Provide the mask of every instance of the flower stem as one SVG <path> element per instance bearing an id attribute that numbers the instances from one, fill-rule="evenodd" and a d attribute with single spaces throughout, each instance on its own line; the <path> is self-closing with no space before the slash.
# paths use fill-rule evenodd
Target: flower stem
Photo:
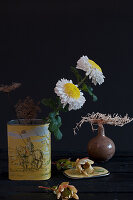
<path id="1" fill-rule="evenodd" d="M 86 76 L 78 83 L 78 87 L 82 85 L 85 80 L 86 80 L 87 76 Z"/>
<path id="2" fill-rule="evenodd" d="M 62 104 L 60 100 L 59 101 L 56 111 L 57 112 L 59 112 L 62 107 Z"/>
<path id="3" fill-rule="evenodd" d="M 55 165 L 56 163 L 57 162 L 53 162 L 51 163 Z"/>
<path id="4" fill-rule="evenodd" d="M 43 188 L 44 189 L 51 190 L 55 191 L 55 189 L 47 187 L 39 186 L 37 187 L 39 188 Z"/>

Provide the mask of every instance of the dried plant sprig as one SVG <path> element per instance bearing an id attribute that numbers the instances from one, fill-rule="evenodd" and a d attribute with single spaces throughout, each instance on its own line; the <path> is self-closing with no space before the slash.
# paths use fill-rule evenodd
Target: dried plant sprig
<path id="1" fill-rule="evenodd" d="M 128 123 L 131 123 L 129 122 L 133 121 L 133 118 L 129 118 L 127 113 L 124 117 L 123 117 L 117 114 L 113 114 L 113 116 L 110 115 L 112 114 L 103 114 L 98 112 L 96 113 L 93 112 L 92 114 L 88 113 L 85 117 L 82 117 L 82 120 L 78 123 L 77 123 L 75 128 L 74 129 L 74 134 L 76 134 L 76 130 L 80 130 L 79 129 L 82 125 L 85 122 L 89 122 L 91 124 L 92 128 L 92 130 L 95 130 L 93 126 L 93 125 L 97 124 L 98 125 L 103 124 L 101 125 L 107 124 L 116 126 L 120 126 L 121 127 Z"/>
<path id="2" fill-rule="evenodd" d="M 35 103 L 32 98 L 28 96 L 29 97 L 27 97 L 23 100 L 20 99 L 16 105 L 15 104 L 16 114 L 18 119 L 23 119 L 27 120 L 36 119 L 38 112 L 42 111 L 41 110 L 38 104 L 35 104 Z"/>
<path id="3" fill-rule="evenodd" d="M 20 87 L 21 85 L 21 83 L 16 83 L 14 82 L 10 85 L 2 85 L 4 84 L 0 85 L 0 92 L 10 93 L 12 91 Z"/>
<path id="4" fill-rule="evenodd" d="M 55 195 L 56 194 L 57 195 L 57 199 L 67 200 L 71 198 L 77 199 L 78 200 L 79 198 L 77 194 L 78 191 L 77 190 L 75 187 L 76 186 L 70 185 L 69 186 L 69 182 L 63 182 L 58 186 L 54 186 L 50 188 L 48 187 L 39 186 L 39 188 L 42 188 L 53 191 Z"/>

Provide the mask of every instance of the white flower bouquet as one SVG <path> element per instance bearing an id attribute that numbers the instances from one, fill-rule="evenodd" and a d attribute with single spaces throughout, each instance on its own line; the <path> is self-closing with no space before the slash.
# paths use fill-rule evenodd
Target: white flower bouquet
<path id="1" fill-rule="evenodd" d="M 60 140 L 62 138 L 62 134 L 60 130 L 60 128 L 62 124 L 61 120 L 60 113 L 63 112 L 80 109 L 84 104 L 86 100 L 84 96 L 83 92 L 87 92 L 92 97 L 93 101 L 97 101 L 97 96 L 93 93 L 93 89 L 91 85 L 91 82 L 95 85 L 99 84 L 100 86 L 104 81 L 104 76 L 101 69 L 95 62 L 91 60 L 86 56 L 82 56 L 77 62 L 77 66 L 71 68 L 75 76 L 76 76 L 77 82 L 75 85 L 72 80 L 65 79 L 63 78 L 57 82 L 56 87 L 55 85 L 54 91 L 57 96 L 55 99 L 50 98 L 46 98 L 42 99 L 42 103 L 46 106 L 48 106 L 52 109 L 52 113 L 51 111 L 48 116 L 45 120 L 49 125 L 49 131 L 54 134 L 56 138 Z M 83 78 L 78 69 L 82 70 L 86 72 Z"/>

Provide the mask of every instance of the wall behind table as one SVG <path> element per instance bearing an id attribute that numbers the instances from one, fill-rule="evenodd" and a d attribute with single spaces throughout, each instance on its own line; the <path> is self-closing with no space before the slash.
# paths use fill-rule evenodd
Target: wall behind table
<path id="1" fill-rule="evenodd" d="M 0 83 L 9 83 L 13 81 L 17 81 L 22 83 L 22 87 L 11 94 L 10 99 L 1 93 L 0 116 L 0 146 L 7 148 L 6 123 L 9 119 L 16 118 L 13 110 L 13 106 L 19 98 L 23 98 L 28 95 L 32 96 L 36 100 L 53 95 L 53 89 L 57 81 L 61 78 L 74 79 L 70 72 L 70 66 L 74 66 L 81 55 L 86 55 L 100 65 L 106 77 L 105 82 L 102 86 L 93 87 L 99 99 L 97 103 L 93 103 L 90 96 L 86 96 L 87 101 L 83 109 L 76 111 L 72 111 L 63 115 L 63 122 L 62 131 L 64 136 L 61 142 L 57 142 L 53 137 L 52 144 L 52 149 L 60 151 L 66 150 L 79 151 L 85 151 L 89 139 L 93 136 L 89 125 L 86 123 L 75 137 L 72 129 L 80 119 L 80 117 L 85 115 L 89 112 L 98 111 L 105 113 L 118 113 L 123 114 L 127 113 L 133 117 L 133 108 L 132 104 L 133 100 L 132 80 L 133 68 L 132 54 L 133 50 L 133 22 L 132 5 L 128 4 L 128 0 L 124 5 L 121 1 L 87 1 L 89 2 L 72 0 L 70 1 L 46 1 L 42 3 L 41 1 L 20 1 L 16 5 L 16 1 L 11 1 L 7 4 L 1 4 L 0 9 Z M 117 151 L 132 151 L 133 135 L 133 126 L 130 124 L 122 128 L 116 127 L 106 127 L 106 134 L 115 141 Z M 48 109 L 43 108 L 44 115 L 47 115 Z M 10 104 L 12 109 L 9 110 Z"/>

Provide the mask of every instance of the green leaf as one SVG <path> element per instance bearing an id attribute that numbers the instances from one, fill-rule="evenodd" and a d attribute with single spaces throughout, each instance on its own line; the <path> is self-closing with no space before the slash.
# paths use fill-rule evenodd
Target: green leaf
<path id="1" fill-rule="evenodd" d="M 58 122 L 56 120 L 52 120 L 49 125 L 49 130 L 51 133 L 56 131 L 58 128 Z"/>
<path id="2" fill-rule="evenodd" d="M 97 96 L 93 94 L 93 101 L 96 102 L 98 100 Z"/>
<path id="3" fill-rule="evenodd" d="M 93 98 L 93 94 L 94 95 L 92 91 L 93 91 L 92 87 L 91 86 L 87 86 L 88 90 L 88 92 Z"/>
<path id="4" fill-rule="evenodd" d="M 49 116 L 51 123 L 55 123 L 55 124 L 58 128 L 62 125 L 61 118 L 58 114 L 58 117 L 56 112 L 51 112 L 49 115 Z"/>
<path id="5" fill-rule="evenodd" d="M 49 127 L 49 131 L 55 135 L 56 139 L 60 140 L 61 138 L 62 140 L 62 134 L 60 130 L 59 129 L 62 124 L 61 119 L 61 118 L 58 114 L 57 112 L 51 112 L 49 115 L 50 122 Z"/>
<path id="6" fill-rule="evenodd" d="M 61 118 L 62 117 L 58 116 L 57 115 L 56 120 L 58 124 L 58 128 L 59 127 L 62 125 Z"/>
<path id="7" fill-rule="evenodd" d="M 75 67 L 71 67 L 71 69 L 75 76 L 77 80 L 77 82 L 80 82 L 82 79 L 82 77 L 78 71 Z"/>
<path id="8" fill-rule="evenodd" d="M 62 138 L 62 134 L 60 130 L 58 129 L 54 131 L 54 134 L 57 140 L 61 140 Z"/>
<path id="9" fill-rule="evenodd" d="M 98 98 L 97 97 L 93 92 L 93 88 L 92 87 L 87 85 L 88 84 L 83 83 L 82 88 L 81 89 L 86 92 L 88 92 L 90 96 L 92 96 L 93 101 L 96 102 Z"/>
<path id="10" fill-rule="evenodd" d="M 93 92 L 93 88 L 90 86 L 88 86 L 91 91 L 92 92 Z"/>
<path id="11" fill-rule="evenodd" d="M 45 105 L 46 106 L 50 107 L 50 108 L 55 110 L 57 106 L 56 101 L 52 100 L 54 99 L 49 98 L 45 98 L 43 99 L 42 99 L 41 103 Z"/>
<path id="12" fill-rule="evenodd" d="M 54 119 L 57 114 L 57 112 L 52 112 L 50 114 L 49 112 L 49 117 L 52 121 Z"/>
<path id="13" fill-rule="evenodd" d="M 87 84 L 84 83 L 83 82 L 82 87 L 81 89 L 86 92 L 88 92 L 88 88 Z"/>

